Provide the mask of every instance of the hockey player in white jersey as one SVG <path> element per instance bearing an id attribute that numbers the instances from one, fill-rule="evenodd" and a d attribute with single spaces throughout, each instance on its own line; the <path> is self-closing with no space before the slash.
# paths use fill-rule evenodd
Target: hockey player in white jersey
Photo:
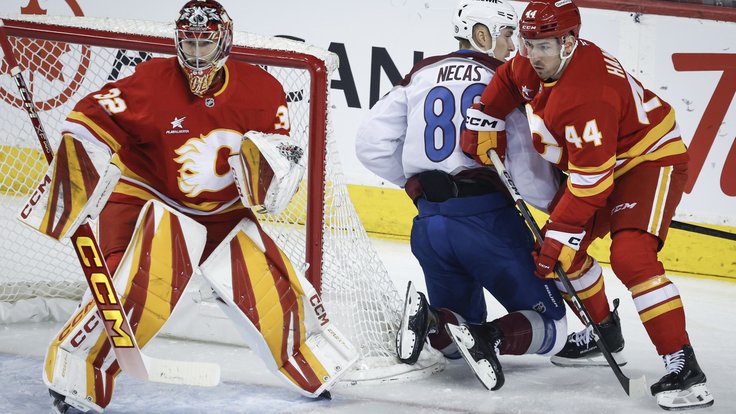
<path id="1" fill-rule="evenodd" d="M 504 384 L 504 375 L 496 354 L 529 354 L 555 355 L 567 339 L 564 303 L 555 286 L 534 276 L 532 237 L 509 197 L 495 170 L 481 165 L 463 153 L 458 141 L 466 123 L 466 110 L 476 101 L 497 68 L 514 51 L 513 36 L 518 21 L 513 6 L 501 0 L 461 0 L 453 14 L 454 37 L 459 40 L 460 51 L 426 58 L 415 65 L 407 76 L 373 107 L 359 129 L 356 141 L 356 153 L 361 162 L 375 174 L 406 190 L 418 208 L 411 232 L 411 250 L 423 268 L 429 300 L 409 283 L 397 345 L 398 356 L 405 363 L 415 363 L 426 341 L 449 358 L 464 357 L 486 388 L 496 391 Z M 490 135 L 508 132 L 508 148 L 495 148 L 500 154 L 507 153 L 506 162 L 526 200 L 544 210 L 556 191 L 554 171 L 532 150 L 526 118 L 518 109 L 505 119 L 505 125 L 492 127 L 503 131 L 485 131 Z M 484 287 L 510 312 L 488 323 Z M 484 123 L 484 119 L 468 117 L 467 121 Z"/>

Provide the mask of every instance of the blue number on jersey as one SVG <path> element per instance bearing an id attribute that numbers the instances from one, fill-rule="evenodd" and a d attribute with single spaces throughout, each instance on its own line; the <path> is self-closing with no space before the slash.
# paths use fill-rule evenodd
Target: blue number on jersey
<path id="1" fill-rule="evenodd" d="M 457 134 L 458 128 L 454 125 L 453 120 L 456 110 L 455 97 L 451 90 L 443 86 L 437 86 L 429 91 L 425 99 L 424 114 L 426 125 L 424 134 L 425 140 L 425 153 L 432 162 L 441 162 L 452 154 L 457 144 Z M 460 110 L 463 115 L 476 98 L 481 95 L 486 85 L 481 83 L 476 83 L 468 86 L 462 93 Z M 436 129 L 441 129 L 439 148 L 436 144 Z M 434 112 L 438 105 L 440 113 Z M 464 128 L 464 119 L 460 128 Z"/>

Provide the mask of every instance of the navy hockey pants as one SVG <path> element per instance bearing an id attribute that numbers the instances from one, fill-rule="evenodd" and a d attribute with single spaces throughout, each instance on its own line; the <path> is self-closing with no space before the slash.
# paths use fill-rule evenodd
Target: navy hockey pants
<path id="1" fill-rule="evenodd" d="M 478 323 L 486 321 L 487 312 L 483 289 L 487 289 L 508 312 L 523 310 L 534 310 L 557 321 L 565 315 L 565 305 L 553 281 L 542 281 L 535 276 L 532 255 L 533 239 L 521 216 L 507 198 L 498 192 L 485 195 L 450 199 L 443 202 L 431 202 L 419 197 L 417 205 L 419 213 L 414 220 L 411 235 L 411 247 L 424 272 L 430 304 L 436 308 L 447 308 L 458 313 L 471 323 Z"/>

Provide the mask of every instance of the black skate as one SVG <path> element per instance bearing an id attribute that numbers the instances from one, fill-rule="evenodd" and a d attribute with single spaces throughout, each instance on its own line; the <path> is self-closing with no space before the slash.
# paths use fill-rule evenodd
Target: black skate
<path id="1" fill-rule="evenodd" d="M 478 324 L 463 324 L 459 326 L 451 324 L 447 324 L 447 329 L 458 349 L 476 376 L 487 389 L 493 391 L 500 389 L 504 384 L 504 376 L 501 365 L 498 359 L 498 347 L 503 339 L 503 333 L 493 323 Z"/>
<path id="2" fill-rule="evenodd" d="M 556 365 L 561 366 L 607 366 L 608 363 L 602 353 L 599 349 L 593 336 L 593 329 L 591 325 L 579 332 L 570 334 L 564 347 L 560 352 L 551 357 L 551 362 Z M 611 354 L 619 366 L 624 366 L 627 362 L 621 351 L 623 350 L 625 342 L 621 330 L 620 320 L 617 310 L 619 303 L 619 299 L 613 299 L 614 308 L 612 312 L 610 321 L 598 325 L 602 338 Z"/>
<path id="3" fill-rule="evenodd" d="M 663 356 L 667 374 L 651 386 L 651 394 L 656 397 L 658 405 L 665 410 L 679 410 L 708 407 L 714 404 L 714 399 L 706 386 L 706 376 L 700 368 L 695 357 L 693 349 L 690 345 L 686 345 L 679 351 Z"/>
<path id="4" fill-rule="evenodd" d="M 403 363 L 410 364 L 416 363 L 426 341 L 428 334 L 436 332 L 437 326 L 437 316 L 434 310 L 431 309 L 424 294 L 415 290 L 412 281 L 408 283 L 401 323 L 396 339 L 396 349 L 398 357 Z"/>

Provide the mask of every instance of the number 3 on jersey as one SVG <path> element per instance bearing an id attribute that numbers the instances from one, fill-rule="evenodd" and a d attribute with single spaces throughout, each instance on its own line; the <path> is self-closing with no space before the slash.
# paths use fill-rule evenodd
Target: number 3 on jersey
<path id="1" fill-rule="evenodd" d="M 466 111 L 477 97 L 481 95 L 485 87 L 483 83 L 474 83 L 464 89 L 460 97 L 460 108 L 456 107 L 455 94 L 449 88 L 442 86 L 434 87 L 428 92 L 424 102 L 424 115 L 426 126 L 424 131 L 425 151 L 428 158 L 434 162 L 441 162 L 450 156 L 456 147 L 460 129 L 464 127 L 464 121 L 459 127 L 452 121 L 459 110 L 462 120 Z"/>
<path id="2" fill-rule="evenodd" d="M 125 101 L 120 97 L 121 91 L 117 88 L 111 88 L 108 93 L 102 94 L 97 94 L 93 96 L 99 103 L 108 113 L 115 114 L 123 112 L 127 109 L 127 105 Z"/>

